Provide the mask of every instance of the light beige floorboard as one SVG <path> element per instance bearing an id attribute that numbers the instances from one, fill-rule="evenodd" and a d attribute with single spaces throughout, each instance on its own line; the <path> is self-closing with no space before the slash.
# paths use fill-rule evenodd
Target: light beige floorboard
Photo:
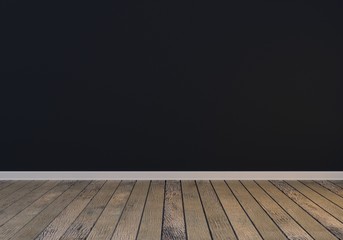
<path id="1" fill-rule="evenodd" d="M 287 183 L 299 192 L 301 193 L 313 202 L 329 213 L 337 219 L 342 222 L 343 222 L 343 209 L 339 207 L 313 190 L 302 183 L 298 181 L 286 181 Z"/>
<path id="2" fill-rule="evenodd" d="M 166 182 L 165 202 L 164 205 L 164 213 L 162 233 L 162 240 L 186 240 L 186 234 L 184 216 L 183 204 L 181 188 L 180 181 L 171 180 Z"/>
<path id="3" fill-rule="evenodd" d="M 287 214 L 282 208 L 253 181 L 242 181 L 242 183 L 256 200 L 279 227 L 284 233 L 288 239 L 295 240 L 308 240 L 313 239 L 299 224 L 294 221 L 292 217 Z"/>
<path id="4" fill-rule="evenodd" d="M 88 235 L 93 227 L 96 221 L 105 208 L 111 197 L 117 188 L 120 182 L 118 181 L 107 181 L 92 200 L 90 202 L 74 222 L 70 226 L 60 239 L 61 240 L 66 240 L 85 239 Z"/>
<path id="5" fill-rule="evenodd" d="M 17 232 L 14 235 L 10 240 L 22 240 L 35 239 L 39 234 L 42 231 L 47 227 L 52 220 L 56 218 L 65 207 L 67 207 L 72 200 L 89 184 L 89 181 L 78 181 L 63 193 L 54 201 L 37 215 L 27 224 Z"/>
<path id="6" fill-rule="evenodd" d="M 11 184 L 4 188 L 0 190 L 0 200 L 6 198 L 11 194 L 19 190 L 25 186 L 26 185 L 30 183 L 30 181 L 14 181 L 13 184 Z"/>
<path id="7" fill-rule="evenodd" d="M 209 229 L 203 209 L 202 204 L 200 199 L 195 181 L 181 181 L 184 203 L 185 221 L 187 229 L 186 228 L 187 240 L 207 240 L 211 239 L 211 237 Z"/>
<path id="8" fill-rule="evenodd" d="M 231 190 L 238 200 L 250 218 L 261 235 L 264 239 L 268 240 L 268 239 L 272 240 L 277 239 L 281 240 L 282 239 L 286 239 L 286 237 L 281 231 L 275 223 L 269 218 L 267 214 L 255 200 L 250 194 L 242 185 L 239 181 L 226 181 Z"/>
<path id="9" fill-rule="evenodd" d="M 161 238 L 162 223 L 163 211 L 164 193 L 165 181 L 153 181 L 151 184 L 147 200 L 138 234 L 137 240 L 147 240 L 145 239 L 154 240 L 160 240 Z"/>
<path id="10" fill-rule="evenodd" d="M 173 181 L 100 181 L 0 181 L 0 240 L 112 240 L 170 240 L 213 240 L 251 240 L 272 239 L 311 240 L 315 239 L 324 240 L 343 239 L 343 194 L 342 181 Z"/>
<path id="11" fill-rule="evenodd" d="M 7 187 L 15 182 L 16 181 L 1 181 L 0 184 L 0 190 L 1 190 Z"/>
<path id="12" fill-rule="evenodd" d="M 119 186 L 95 224 L 87 238 L 87 240 L 107 240 L 111 239 L 114 231 L 125 206 L 135 184 L 135 181 L 122 181 Z"/>
<path id="13" fill-rule="evenodd" d="M 310 188 L 314 191 L 320 194 L 338 206 L 343 209 L 343 197 L 342 197 L 326 188 L 323 186 L 313 181 L 302 181 L 303 184 Z"/>
<path id="14" fill-rule="evenodd" d="M 253 240 L 262 239 L 262 238 L 253 224 L 235 197 L 232 192 L 225 183 L 224 181 L 212 181 L 213 186 L 227 215 L 230 221 L 237 236 L 241 240 Z"/>
<path id="15" fill-rule="evenodd" d="M 309 214 L 302 208 L 292 200 L 278 188 L 268 181 L 256 181 L 275 201 L 296 221 L 315 239 L 324 239 L 331 240 L 338 239 L 334 235 L 329 232 L 324 226 L 317 221 Z"/>
<path id="16" fill-rule="evenodd" d="M 333 183 L 329 181 L 315 181 L 324 187 L 328 189 L 334 193 L 340 196 L 341 197 L 343 197 L 343 188 L 340 187 Z"/>
<path id="17" fill-rule="evenodd" d="M 209 224 L 213 239 L 216 240 L 226 239 L 229 240 L 235 240 L 237 239 L 235 235 L 234 231 L 224 211 L 210 182 L 211 181 L 200 180 L 202 181 L 197 181 L 197 185 L 204 208 L 207 220 Z"/>
<path id="18" fill-rule="evenodd" d="M 63 182 L 57 186 L 57 187 L 45 194 L 41 197 L 10 220 L 0 227 L 0 239 L 5 240 L 10 238 L 26 225 L 35 217 L 61 195 L 75 183 L 73 182 Z"/>
<path id="19" fill-rule="evenodd" d="M 94 196 L 101 188 L 105 181 L 93 181 L 71 202 L 38 236 L 35 240 L 57 240 L 61 238 L 61 237 L 71 224 L 79 215 L 91 200 Z"/>
<path id="20" fill-rule="evenodd" d="M 331 232 L 337 237 L 340 239 L 343 239 L 343 224 L 320 207 L 304 196 L 298 191 L 283 181 L 272 181 L 272 183 L 276 186 L 295 202 L 299 205 L 311 215 L 316 219 Z"/>
<path id="21" fill-rule="evenodd" d="M 142 216 L 148 192 L 150 185 L 150 181 L 138 181 L 135 186 L 127 203 L 113 235 L 112 240 L 135 240 L 138 232 L 139 226 Z"/>
<path id="22" fill-rule="evenodd" d="M 45 182 L 43 181 L 31 181 L 22 188 L 10 194 L 6 197 L 1 199 L 0 202 L 0 210 L 4 209 L 13 204 L 18 200 L 23 197 L 27 194 L 29 193 L 40 186 Z"/>
<path id="23" fill-rule="evenodd" d="M 332 182 L 338 186 L 342 188 L 343 188 L 343 180 L 336 180 L 334 181 L 330 181 Z"/>
<path id="24" fill-rule="evenodd" d="M 8 207 L 0 211 L 0 227 L 10 219 L 27 207 L 47 192 L 56 186 L 59 182 L 60 181 L 48 181 L 36 189 L 26 195 L 22 198 L 12 204 Z"/>

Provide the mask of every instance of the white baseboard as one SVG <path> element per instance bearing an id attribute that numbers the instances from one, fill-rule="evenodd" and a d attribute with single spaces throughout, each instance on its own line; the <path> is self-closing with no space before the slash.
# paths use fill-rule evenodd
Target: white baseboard
<path id="1" fill-rule="evenodd" d="M 0 174 L 0 180 L 224 180 L 222 179 L 229 180 L 343 180 L 343 171 L 298 171 L 300 172 L 292 171 L 215 171 L 174 171 L 103 171 L 105 172 L 97 171 L 55 171 L 51 172 L 45 171 L 35 171 L 37 172 L 29 171 L 2 171 Z"/>

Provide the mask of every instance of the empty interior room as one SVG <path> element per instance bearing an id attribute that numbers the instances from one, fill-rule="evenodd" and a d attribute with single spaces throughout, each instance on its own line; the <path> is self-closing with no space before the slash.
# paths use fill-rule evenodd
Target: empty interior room
<path id="1" fill-rule="evenodd" d="M 343 238 L 343 1 L 261 0 L 221 1 L 154 1 L 148 0 L 118 1 L 114 0 L 92 1 L 2 0 L 0 15 L 0 240 L 259 240 L 332 240 Z"/>

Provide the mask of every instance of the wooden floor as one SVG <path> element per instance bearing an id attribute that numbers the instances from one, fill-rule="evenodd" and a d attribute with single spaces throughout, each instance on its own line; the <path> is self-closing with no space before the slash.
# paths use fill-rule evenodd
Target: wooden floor
<path id="1" fill-rule="evenodd" d="M 106 239 L 125 240 L 136 239 L 143 240 L 166 239 L 188 240 L 215 239 L 270 239 L 274 240 L 291 239 L 317 239 L 322 240 L 343 239 L 343 181 L 152 181 L 0 181 L 0 240 L 14 239 L 18 240 L 45 239 L 90 239 L 99 240 Z"/>

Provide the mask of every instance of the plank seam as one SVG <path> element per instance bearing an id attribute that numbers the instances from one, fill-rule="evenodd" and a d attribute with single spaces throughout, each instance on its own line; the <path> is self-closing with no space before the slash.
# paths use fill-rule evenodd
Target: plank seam
<path id="1" fill-rule="evenodd" d="M 66 229 L 63 233 L 60 238 L 62 238 L 62 237 L 73 224 L 78 218 L 87 207 L 102 188 L 106 182 L 106 180 L 101 186 L 98 191 L 98 192 L 97 192 L 94 194 L 86 205 L 80 212 L 76 217 Z M 67 205 L 69 206 L 72 202 L 71 202 Z M 43 232 L 45 229 L 42 231 Z M 37 236 L 39 236 L 38 234 Z"/>
<path id="2" fill-rule="evenodd" d="M 163 230 L 164 224 L 165 220 L 164 222 L 165 212 L 165 201 L 166 197 L 165 199 L 166 195 L 166 179 L 164 182 L 164 189 L 163 200 L 162 215 L 162 219 L 161 230 L 161 234 L 160 239 L 162 239 L 163 235 Z"/>
<path id="3" fill-rule="evenodd" d="M 40 187 L 47 182 L 49 181 L 42 181 L 42 183 L 33 189 L 29 192 L 25 194 L 16 200 L 11 203 L 9 204 L 11 205 L 9 205 L 3 209 L 0 210 L 4 210 L 8 208 L 25 197 L 26 196 Z M 12 195 L 11 193 L 9 196 Z"/>
<path id="4" fill-rule="evenodd" d="M 248 193 L 260 207 L 271 220 L 276 226 L 284 236 L 288 239 L 288 236 L 286 234 L 275 221 L 268 213 L 265 209 L 253 195 L 246 187 L 241 181 L 239 181 L 243 187 L 244 188 L 245 188 Z"/>
<path id="5" fill-rule="evenodd" d="M 331 181 L 327 180 L 339 188 L 343 190 L 343 187 L 342 187 L 334 182 L 335 181 Z"/>
<path id="6" fill-rule="evenodd" d="M 135 181 L 133 186 L 127 199 L 126 200 L 125 204 L 121 212 L 115 227 L 112 233 L 110 238 L 108 239 L 112 239 L 119 223 L 126 207 L 129 200 L 134 189 L 136 185 L 137 181 Z"/>
<path id="7" fill-rule="evenodd" d="M 249 215 L 246 211 L 244 207 L 243 207 L 241 203 L 238 199 L 234 192 L 229 186 L 227 182 L 228 181 L 224 181 L 227 187 L 229 188 L 232 193 L 232 194 L 237 201 L 238 203 L 241 207 L 248 218 L 256 230 L 259 235 L 260 235 L 261 239 L 264 239 L 262 235 L 255 224 L 252 220 Z"/>
<path id="8" fill-rule="evenodd" d="M 147 201 L 148 197 L 148 196 L 150 192 L 152 181 L 149 181 L 149 185 L 148 190 L 146 195 L 145 200 L 143 207 L 142 212 L 139 223 L 136 235 L 135 240 L 137 240 L 139 233 L 143 217 Z"/>
<path id="9" fill-rule="evenodd" d="M 94 222 L 92 226 L 89 230 L 87 234 L 84 239 L 87 239 L 92 230 L 96 224 L 98 220 L 102 214 L 108 204 L 112 198 L 113 196 L 116 192 L 120 185 L 121 185 L 122 181 L 120 181 L 116 187 L 114 191 L 109 198 L 107 202 L 104 206 L 104 207 L 98 217 Z M 75 221 L 73 223 L 77 220 L 75 218 Z M 71 223 L 71 226 L 70 227 L 73 225 Z M 68 231 L 69 229 L 69 228 L 67 229 Z"/>
<path id="10" fill-rule="evenodd" d="M 0 187 L 0 191 L 1 191 L 6 188 L 10 186 L 15 183 L 15 180 L 6 180 L 3 182 L 10 182 L 10 184 L 8 185 L 2 186 Z"/>
<path id="11" fill-rule="evenodd" d="M 321 196 L 330 202 L 335 205 L 339 208 L 343 210 L 343 207 L 340 206 L 325 196 L 311 187 L 307 185 L 308 184 L 301 182 L 303 181 L 298 181 L 300 182 L 309 188 L 313 191 Z M 318 185 L 330 191 L 331 192 L 330 190 L 319 184 Z M 337 196 L 339 197 L 343 199 L 341 196 Z M 315 183 L 317 182 L 312 181 Z"/>
<path id="12" fill-rule="evenodd" d="M 322 206 L 318 204 L 310 198 L 308 197 L 300 191 L 293 187 L 291 185 L 286 182 L 284 183 L 288 184 L 291 187 L 296 191 L 298 192 L 310 201 L 315 205 L 322 209 L 323 210 L 327 213 L 332 217 L 338 221 L 343 224 L 343 221 L 342 221 L 338 219 L 329 212 Z M 299 180 L 298 182 L 302 184 Z M 304 183 L 303 185 L 307 187 Z M 312 190 L 311 187 L 310 190 Z"/>
<path id="13" fill-rule="evenodd" d="M 0 227 L 1 227 L 13 218 L 19 214 L 27 208 L 31 206 L 33 204 L 43 196 L 49 192 L 50 191 L 51 191 L 61 183 L 63 181 L 59 181 L 54 187 L 52 187 L 45 192 L 40 196 L 28 205 L 20 211 L 7 220 L 7 221 L 0 225 Z M 62 194 L 65 192 L 60 193 Z"/>
<path id="14" fill-rule="evenodd" d="M 273 198 L 272 195 L 271 195 L 262 187 L 257 183 L 259 182 L 253 181 L 272 199 L 281 209 L 283 209 L 284 210 L 286 214 L 296 222 L 300 227 L 314 239 L 314 236 L 313 236 L 300 224 L 301 223 L 297 221 L 292 215 L 288 213 L 289 212 Z M 282 191 L 277 188 L 276 189 L 278 190 L 287 197 L 288 197 L 287 195 L 282 192 Z M 305 211 L 305 213 L 309 215 L 309 217 L 313 218 L 315 220 L 314 218 Z"/>
<path id="15" fill-rule="evenodd" d="M 343 196 L 342 196 L 331 189 L 325 186 L 319 181 L 313 181 L 319 184 L 323 187 L 327 189 L 331 192 L 338 196 L 343 198 Z M 332 182 L 327 180 L 327 182 L 328 182 L 338 188 L 342 190 L 343 190 L 343 189 Z"/>
<path id="16" fill-rule="evenodd" d="M 199 197 L 203 212 L 207 225 L 210 235 L 211 239 L 213 240 L 213 235 L 208 221 L 206 213 L 204 207 L 202 199 L 200 193 L 197 182 L 195 180 L 194 182 L 197 190 L 198 196 Z"/>
<path id="17" fill-rule="evenodd" d="M 186 221 L 185 207 L 184 202 L 183 190 L 181 181 L 179 181 L 180 188 L 181 194 L 182 205 L 183 215 L 184 222 L 185 234 L 186 240 L 188 240 L 187 224 Z"/>
<path id="18" fill-rule="evenodd" d="M 288 198 L 302 209 L 307 213 L 315 220 L 324 228 L 326 229 L 333 235 L 337 238 L 338 238 L 332 231 L 323 224 L 315 217 L 308 211 L 305 209 L 299 204 L 294 200 L 291 198 L 285 193 L 280 189 L 272 182 L 271 182 L 272 184 L 285 194 Z M 294 189 L 291 185 L 291 189 L 292 188 L 296 191 L 298 190 Z"/>
<path id="19" fill-rule="evenodd" d="M 343 222 L 342 221 L 338 219 L 330 213 L 323 207 L 318 204 L 310 198 L 308 197 L 300 191 L 297 189 L 293 187 L 289 184 L 286 182 L 284 182 L 296 191 L 305 198 L 307 199 L 315 205 L 317 206 L 332 217 L 338 221 L 343 224 Z M 306 184 L 305 186 L 307 187 Z M 312 190 L 311 187 L 310 189 Z"/>
<path id="20" fill-rule="evenodd" d="M 235 230 L 227 214 L 221 201 L 220 200 L 220 199 L 213 185 L 212 181 L 209 181 L 212 187 L 212 188 L 216 195 L 218 201 L 220 205 L 221 206 L 224 213 L 231 227 L 236 238 L 237 239 L 239 239 Z"/>
<path id="21" fill-rule="evenodd" d="M 51 202 L 38 213 L 30 220 L 26 223 L 19 229 L 18 230 L 18 231 L 11 236 L 10 239 L 18 232 L 26 226 L 42 212 L 52 204 L 62 195 L 74 185 L 76 184 L 76 181 L 72 184 L 58 196 Z M 18 213 L 6 222 L 6 223 L 8 222 L 16 216 L 32 205 L 41 198 L 41 197 L 35 201 L 24 209 Z M 5 223 L 2 225 L 3 226 Z"/>
<path id="22" fill-rule="evenodd" d="M 50 224 L 65 210 L 69 205 L 71 203 L 88 187 L 91 183 L 91 180 L 85 187 L 81 189 L 81 190 L 63 209 L 47 224 L 45 228 L 40 231 L 34 238 L 36 239 L 47 227 L 49 227 Z M 39 215 L 38 213 L 32 220 L 31 218 L 31 221 Z"/>

